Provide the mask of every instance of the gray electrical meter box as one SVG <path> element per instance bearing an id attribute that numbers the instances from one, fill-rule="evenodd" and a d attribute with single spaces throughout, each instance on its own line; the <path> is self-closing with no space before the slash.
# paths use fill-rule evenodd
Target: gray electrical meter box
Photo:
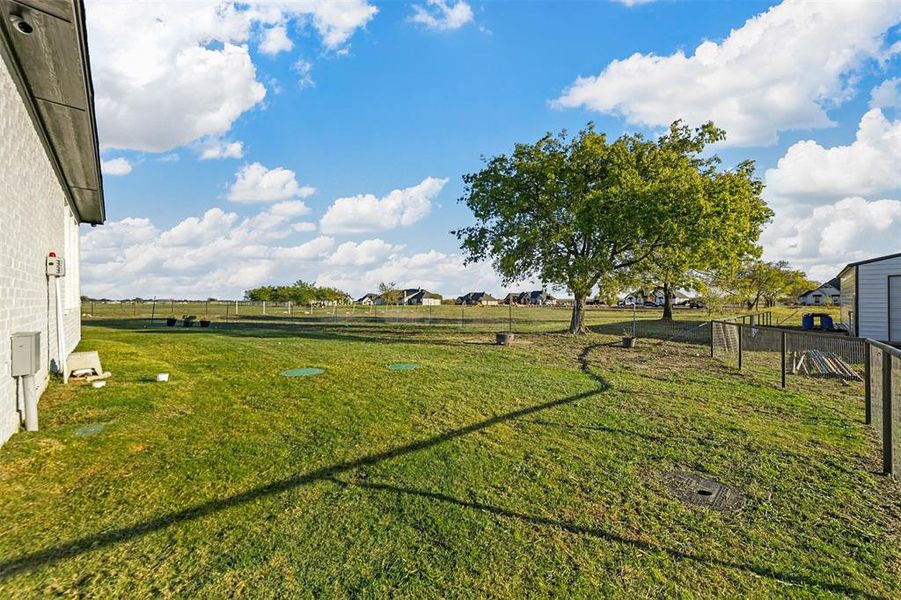
<path id="1" fill-rule="evenodd" d="M 20 376 L 33 375 L 40 369 L 40 332 L 21 332 L 12 334 L 11 339 L 12 347 L 11 360 L 12 376 Z"/>
<path id="2" fill-rule="evenodd" d="M 46 275 L 52 277 L 62 277 L 66 275 L 65 262 L 64 258 L 53 256 L 48 256 L 46 259 Z"/>

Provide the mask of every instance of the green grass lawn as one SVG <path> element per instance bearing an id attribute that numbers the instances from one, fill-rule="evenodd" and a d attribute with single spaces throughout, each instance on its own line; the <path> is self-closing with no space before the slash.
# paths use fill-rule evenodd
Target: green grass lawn
<path id="1" fill-rule="evenodd" d="M 41 401 L 41 432 L 16 434 L 0 451 L 0 595 L 268 597 L 305 596 L 689 596 L 856 595 L 891 598 L 901 594 L 901 487 L 879 475 L 876 435 L 864 426 L 860 385 L 791 377 L 788 391 L 778 389 L 778 373 L 762 363 L 742 374 L 707 356 L 704 346 L 646 341 L 634 352 L 614 346 L 616 332 L 599 325 L 592 335 L 526 334 L 512 348 L 492 345 L 487 334 L 423 328 L 376 326 L 292 327 L 260 324 L 205 330 L 146 328 L 145 321 L 99 321 L 85 327 L 81 349 L 96 349 L 113 376 L 103 389 L 54 382 Z M 695 471 L 739 489 L 748 497 L 742 510 L 726 514 L 683 504 L 665 488 L 662 477 L 673 469 Z M 301 366 L 326 369 L 315 377 L 281 378 L 280 372 Z M 417 370 L 391 371 L 390 363 L 418 363 Z M 163 370 L 172 374 L 167 384 L 152 381 Z"/>

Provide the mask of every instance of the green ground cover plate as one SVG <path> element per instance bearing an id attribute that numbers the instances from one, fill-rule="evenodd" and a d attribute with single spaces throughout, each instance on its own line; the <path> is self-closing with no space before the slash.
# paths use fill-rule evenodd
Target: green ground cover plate
<path id="1" fill-rule="evenodd" d="M 324 369 L 316 368 L 297 368 L 284 371 L 280 374 L 283 376 L 290 377 L 296 377 L 311 376 L 318 375 L 324 373 Z"/>
<path id="2" fill-rule="evenodd" d="M 393 370 L 399 371 L 404 370 L 414 370 L 418 368 L 418 364 L 408 363 L 395 363 L 388 365 L 388 369 Z"/>
<path id="3" fill-rule="evenodd" d="M 107 424 L 105 423 L 92 423 L 80 427 L 75 430 L 74 434 L 79 437 L 90 437 L 94 435 L 98 434 L 106 428 Z"/>

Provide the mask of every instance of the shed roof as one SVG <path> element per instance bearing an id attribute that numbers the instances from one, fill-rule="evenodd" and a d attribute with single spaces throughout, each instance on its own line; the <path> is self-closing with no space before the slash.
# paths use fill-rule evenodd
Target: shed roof
<path id="1" fill-rule="evenodd" d="M 872 258 L 850 263 L 849 263 L 843 268 L 839 274 L 839 278 L 850 268 L 870 263 L 877 262 L 884 260 L 896 258 L 901 257 L 901 252 L 896 253 Z"/>

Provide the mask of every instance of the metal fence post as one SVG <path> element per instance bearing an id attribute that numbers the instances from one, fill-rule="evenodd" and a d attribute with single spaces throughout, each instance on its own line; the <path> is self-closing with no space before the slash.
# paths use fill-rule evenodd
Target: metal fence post
<path id="1" fill-rule="evenodd" d="M 715 344 L 714 335 L 714 321 L 710 319 L 709 323 L 710 331 L 709 330 L 710 352 L 710 357 L 714 359 L 714 348 Z"/>
<path id="2" fill-rule="evenodd" d="M 864 384 L 865 406 L 865 424 L 872 424 L 872 412 L 871 379 L 871 347 L 869 343 L 865 343 L 864 360 Z"/>
<path id="3" fill-rule="evenodd" d="M 786 353 L 786 333 L 783 329 L 780 333 L 781 370 L 781 387 L 784 388 L 786 387 L 786 367 L 785 363 Z"/>
<path id="4" fill-rule="evenodd" d="M 882 371 L 882 425 L 883 433 L 883 472 L 888 475 L 894 476 L 896 474 L 894 470 L 892 424 L 893 419 L 892 376 L 892 354 L 883 350 L 882 354 L 883 358 Z"/>
<path id="5" fill-rule="evenodd" d="M 743 335 L 743 328 L 741 325 L 737 325 L 738 333 L 738 371 L 742 370 L 743 362 L 743 346 L 742 341 Z"/>

